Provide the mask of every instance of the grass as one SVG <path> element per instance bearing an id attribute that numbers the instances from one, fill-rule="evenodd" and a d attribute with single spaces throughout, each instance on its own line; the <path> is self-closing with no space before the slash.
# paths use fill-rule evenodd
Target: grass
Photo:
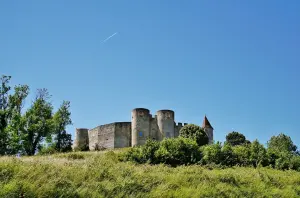
<path id="1" fill-rule="evenodd" d="M 290 198 L 295 197 L 300 197 L 300 172 L 292 171 L 282 171 L 265 168 L 254 169 L 254 168 L 237 167 L 221 169 L 217 168 L 202 167 L 196 165 L 173 168 L 163 165 L 137 165 L 131 162 L 122 162 L 118 161 L 117 153 L 124 151 L 120 150 L 95 152 L 74 152 L 63 154 L 57 154 L 46 156 L 39 156 L 15 158 L 16 157 L 4 157 L 0 158 L 0 197 L 28 197 L 101 197 L 157 197 L 161 198 L 166 197 L 286 197 Z"/>

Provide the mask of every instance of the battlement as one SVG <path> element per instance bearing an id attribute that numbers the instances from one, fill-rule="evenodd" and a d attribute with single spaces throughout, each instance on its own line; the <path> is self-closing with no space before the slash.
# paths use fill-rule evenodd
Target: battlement
<path id="1" fill-rule="evenodd" d="M 76 130 L 74 143 L 75 147 L 80 147 L 88 145 L 90 150 L 94 150 L 100 146 L 102 148 L 120 148 L 125 147 L 145 144 L 146 140 L 149 138 L 159 141 L 163 140 L 165 138 L 171 138 L 178 137 L 181 129 L 190 123 L 175 122 L 175 113 L 173 110 L 165 109 L 159 110 L 155 113 L 151 113 L 149 109 L 143 108 L 136 108 L 131 111 L 131 122 L 115 122 L 107 124 L 99 125 L 97 127 L 88 129 L 84 128 L 77 128 Z M 213 129 L 205 115 L 204 124 L 205 128 L 205 132 L 209 134 L 210 143 L 213 139 Z"/>

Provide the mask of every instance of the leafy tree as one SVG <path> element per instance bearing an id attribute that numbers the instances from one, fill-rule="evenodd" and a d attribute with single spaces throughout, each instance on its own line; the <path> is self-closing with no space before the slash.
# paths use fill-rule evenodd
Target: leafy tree
<path id="1" fill-rule="evenodd" d="M 41 143 L 52 131 L 52 112 L 53 108 L 51 103 L 49 102 L 50 96 L 47 89 L 39 89 L 36 98 L 31 106 L 26 112 L 24 116 L 24 132 L 23 130 L 24 135 L 23 144 L 26 154 L 30 155 L 34 155 L 37 150 L 41 147 Z"/>
<path id="2" fill-rule="evenodd" d="M 207 135 L 204 130 L 204 129 L 197 125 L 193 124 L 189 124 L 182 127 L 179 133 L 179 136 L 187 138 L 190 138 L 196 141 L 199 146 L 202 146 L 208 144 L 209 140 Z"/>
<path id="3" fill-rule="evenodd" d="M 285 152 L 296 153 L 297 149 L 297 146 L 293 144 L 293 142 L 290 137 L 282 133 L 281 133 L 277 136 L 272 136 L 268 142 L 267 145 L 268 149 L 271 150 L 275 152 Z"/>
<path id="4" fill-rule="evenodd" d="M 72 124 L 71 117 L 70 106 L 70 102 L 68 101 L 63 101 L 63 103 L 53 117 L 54 137 L 54 145 L 56 150 L 59 151 L 64 152 L 73 150 L 72 149 L 72 143 L 71 134 L 68 134 L 66 131 L 66 127 L 71 124 Z"/>
<path id="5" fill-rule="evenodd" d="M 8 85 L 11 78 L 10 76 L 5 76 L 3 75 L 0 79 L 1 83 L 0 90 L 0 155 L 2 155 L 6 154 L 7 150 L 8 142 L 8 134 L 6 130 L 6 126 L 7 127 L 10 115 L 10 113 L 8 109 L 9 104 L 8 95 L 11 88 L 9 85 Z"/>
<path id="6" fill-rule="evenodd" d="M 252 142 L 250 149 L 250 159 L 254 167 L 257 167 L 261 165 L 266 165 L 267 156 L 267 152 L 263 145 L 258 142 L 260 141 L 256 140 Z"/>
<path id="7" fill-rule="evenodd" d="M 246 137 L 242 134 L 238 132 L 234 131 L 232 132 L 228 134 L 227 134 L 226 138 L 226 142 L 229 144 L 233 146 L 241 145 L 247 143 L 250 143 L 248 142 L 247 142 Z"/>
<path id="8" fill-rule="evenodd" d="M 9 109 L 11 116 L 11 118 L 6 130 L 9 136 L 9 143 L 8 148 L 7 150 L 8 154 L 15 154 L 21 152 L 22 152 L 22 145 L 21 140 L 22 142 L 23 135 L 22 131 L 24 127 L 24 121 L 21 114 L 21 109 L 22 111 L 24 101 L 28 95 L 29 93 L 29 87 L 26 85 L 19 85 L 14 87 L 14 94 L 9 96 Z"/>

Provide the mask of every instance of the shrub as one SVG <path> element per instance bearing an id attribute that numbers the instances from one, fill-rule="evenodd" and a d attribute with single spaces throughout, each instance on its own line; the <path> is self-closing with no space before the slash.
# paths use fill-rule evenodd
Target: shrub
<path id="1" fill-rule="evenodd" d="M 178 165 L 187 164 L 192 164 L 198 162 L 201 158 L 201 154 L 199 150 L 199 146 L 197 145 L 196 141 L 188 138 L 179 137 L 177 138 L 171 138 L 165 139 L 160 142 L 153 140 L 147 140 L 146 144 L 141 146 L 137 146 L 129 149 L 128 151 L 121 155 L 120 159 L 126 161 L 133 161 L 139 163 L 146 163 L 157 164 L 162 163 L 174 166 Z"/>
<path id="2" fill-rule="evenodd" d="M 238 162 L 237 155 L 233 152 L 233 148 L 230 144 L 226 144 L 222 147 L 221 152 L 222 152 L 221 159 L 221 165 L 229 166 L 233 166 L 237 164 Z"/>
<path id="3" fill-rule="evenodd" d="M 295 170 L 300 171 L 300 156 L 297 156 L 295 155 L 291 157 L 290 161 L 289 168 Z"/>
<path id="4" fill-rule="evenodd" d="M 260 141 L 256 140 L 251 143 L 250 152 L 250 159 L 252 163 L 253 166 L 256 167 L 262 165 L 262 166 L 266 166 L 268 162 L 267 157 L 267 152 L 263 145 L 258 142 Z"/>
<path id="5" fill-rule="evenodd" d="M 216 142 L 218 143 L 202 146 L 201 148 L 202 156 L 203 156 L 200 163 L 204 165 L 207 164 L 220 164 L 222 160 L 222 147 L 220 142 Z"/>
<path id="6" fill-rule="evenodd" d="M 74 151 L 89 151 L 89 147 L 86 143 L 86 145 L 83 145 L 75 148 Z"/>
<path id="7" fill-rule="evenodd" d="M 233 149 L 233 153 L 235 154 L 236 158 L 237 162 L 236 160 L 236 165 L 243 166 L 247 166 L 251 165 L 251 162 L 249 158 L 251 152 L 250 151 L 250 146 L 248 145 L 237 145 L 239 146 L 235 146 L 231 149 Z"/>
<path id="8" fill-rule="evenodd" d="M 196 141 L 199 146 L 202 146 L 208 144 L 209 140 L 207 135 L 204 130 L 204 129 L 197 125 L 193 124 L 189 124 L 182 127 L 179 133 L 179 136 L 186 138 L 190 138 Z"/>
<path id="9" fill-rule="evenodd" d="M 157 149 L 158 151 L 159 145 L 160 143 L 154 140 L 148 139 L 145 144 L 146 145 L 140 146 L 136 146 L 132 148 L 130 148 L 127 152 L 120 154 L 120 159 L 126 161 L 134 161 L 138 163 L 147 163 L 145 162 L 151 163 L 155 163 L 155 153 Z"/>
<path id="10" fill-rule="evenodd" d="M 54 154 L 58 152 L 54 146 L 49 146 L 51 147 L 43 147 L 38 153 L 38 155 L 49 155 Z"/>
<path id="11" fill-rule="evenodd" d="M 176 138 L 170 139 L 164 139 L 160 144 L 159 148 L 155 153 L 155 157 L 157 162 L 159 163 L 163 163 L 168 164 L 173 166 L 185 164 L 193 164 L 198 162 L 201 158 L 201 153 L 198 146 L 196 141 L 192 139 L 180 137 Z"/>

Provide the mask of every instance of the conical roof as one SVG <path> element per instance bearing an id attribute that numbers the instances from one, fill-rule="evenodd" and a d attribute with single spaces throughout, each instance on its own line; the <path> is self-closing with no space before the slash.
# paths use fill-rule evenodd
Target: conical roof
<path id="1" fill-rule="evenodd" d="M 213 128 L 207 118 L 206 115 L 205 115 L 202 126 L 202 128 L 212 128 L 213 130 Z"/>

